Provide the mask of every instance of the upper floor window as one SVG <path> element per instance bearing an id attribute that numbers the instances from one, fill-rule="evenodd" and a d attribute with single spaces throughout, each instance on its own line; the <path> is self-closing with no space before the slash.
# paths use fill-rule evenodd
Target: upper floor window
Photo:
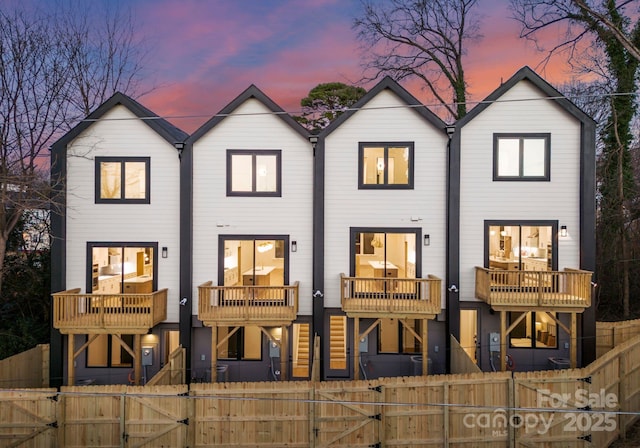
<path id="1" fill-rule="evenodd" d="M 227 150 L 227 196 L 281 196 L 281 150 Z"/>
<path id="2" fill-rule="evenodd" d="M 359 189 L 414 189 L 414 142 L 395 142 L 393 143 L 359 143 Z"/>
<path id="3" fill-rule="evenodd" d="M 550 134 L 494 134 L 494 167 L 493 180 L 550 180 Z"/>
<path id="4" fill-rule="evenodd" d="M 150 203 L 150 157 L 95 157 L 95 176 L 96 180 L 95 199 L 96 203 Z"/>

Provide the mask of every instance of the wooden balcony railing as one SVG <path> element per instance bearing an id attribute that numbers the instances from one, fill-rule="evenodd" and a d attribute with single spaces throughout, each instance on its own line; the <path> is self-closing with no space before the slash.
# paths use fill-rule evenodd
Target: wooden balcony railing
<path id="1" fill-rule="evenodd" d="M 293 285 L 275 286 L 216 286 L 210 281 L 199 286 L 199 297 L 198 318 L 207 325 L 214 326 L 220 323 L 225 323 L 229 325 L 239 325 L 254 324 L 270 326 L 288 325 L 296 319 L 298 310 L 299 285 L 296 281 Z"/>
<path id="2" fill-rule="evenodd" d="M 54 327 L 64 334 L 114 333 L 137 334 L 143 334 L 160 322 L 166 320 L 167 312 L 167 289 L 160 290 L 149 294 L 80 294 L 79 288 L 53 294 L 54 305 L 53 310 Z"/>
<path id="3" fill-rule="evenodd" d="M 476 267 L 476 296 L 490 305 L 494 310 L 543 310 L 571 312 L 581 312 L 591 304 L 591 272 L 567 268 L 563 271 L 513 271 L 489 269 L 481 267 Z"/>
<path id="4" fill-rule="evenodd" d="M 350 317 L 379 317 L 390 316 L 401 317 L 432 318 L 441 311 L 441 279 L 431 275 L 426 279 L 380 278 L 347 277 L 341 274 L 341 302 L 343 311 Z"/>

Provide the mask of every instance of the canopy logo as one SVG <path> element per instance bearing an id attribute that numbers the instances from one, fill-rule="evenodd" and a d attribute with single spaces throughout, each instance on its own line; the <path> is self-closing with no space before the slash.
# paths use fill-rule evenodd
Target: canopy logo
<path id="1" fill-rule="evenodd" d="M 560 418 L 566 420 L 562 430 L 573 432 L 613 431 L 617 428 L 616 413 L 606 411 L 615 411 L 619 405 L 617 396 L 602 389 L 597 394 L 584 389 L 577 390 L 573 393 L 553 393 L 547 389 L 538 389 L 536 395 L 538 408 L 532 409 L 519 409 L 509 412 L 503 408 L 497 408 L 491 412 L 479 413 L 470 413 L 464 416 L 463 421 L 464 426 L 471 429 L 475 428 L 490 429 L 494 437 L 505 436 L 509 428 L 523 428 L 528 433 L 535 431 L 539 434 L 547 434 L 555 419 Z"/>

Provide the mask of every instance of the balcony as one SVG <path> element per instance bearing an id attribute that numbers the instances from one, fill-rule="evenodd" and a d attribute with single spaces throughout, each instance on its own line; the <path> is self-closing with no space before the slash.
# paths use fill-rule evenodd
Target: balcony
<path id="1" fill-rule="evenodd" d="M 400 318 L 434 318 L 441 310 L 441 279 L 431 275 L 426 279 L 379 278 L 347 277 L 341 274 L 341 302 L 343 311 L 350 317 L 373 318 L 385 317 Z"/>
<path id="2" fill-rule="evenodd" d="M 53 313 L 54 327 L 64 334 L 95 334 L 99 333 L 116 334 L 146 334 L 148 330 L 166 319 L 167 311 L 167 289 L 145 294 L 80 294 L 79 288 L 53 294 Z"/>
<path id="3" fill-rule="evenodd" d="M 299 286 L 298 281 L 290 286 L 214 286 L 211 281 L 199 286 L 199 298 L 198 317 L 206 326 L 218 326 L 222 325 L 235 326 L 241 326 L 251 324 L 265 326 L 276 326 L 289 325 L 297 318 L 298 306 Z"/>
<path id="4" fill-rule="evenodd" d="M 481 267 L 476 267 L 476 297 L 484 301 L 497 311 L 549 311 L 574 313 L 582 312 L 591 305 L 591 272 L 567 268 L 563 271 L 520 271 L 488 269 Z"/>

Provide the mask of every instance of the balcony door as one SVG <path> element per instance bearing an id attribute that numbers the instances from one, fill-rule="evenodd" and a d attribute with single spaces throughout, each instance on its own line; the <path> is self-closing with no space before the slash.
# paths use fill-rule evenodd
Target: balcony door
<path id="1" fill-rule="evenodd" d="M 219 264 L 222 268 L 220 273 L 219 284 L 225 286 L 282 286 L 288 284 L 288 237 L 284 236 L 275 237 L 271 236 L 242 237 L 238 236 L 220 236 L 220 256 L 223 258 Z"/>
<path id="2" fill-rule="evenodd" d="M 493 269 L 506 270 L 533 271 L 550 271 L 557 270 L 557 222 L 509 222 L 501 221 L 487 223 L 487 249 L 488 267 Z"/>
<path id="3" fill-rule="evenodd" d="M 421 245 L 417 244 L 420 238 L 420 229 L 391 229 L 369 228 L 351 228 L 351 276 L 364 279 L 373 279 L 369 282 L 361 281 L 356 282 L 356 288 L 370 290 L 374 289 L 379 292 L 387 292 L 398 287 L 398 282 L 382 279 L 409 279 L 420 278 Z"/>
<path id="4" fill-rule="evenodd" d="M 154 273 L 154 267 L 156 263 L 157 243 L 88 243 L 87 256 L 88 261 L 87 290 L 93 293 L 111 294 L 134 293 L 150 293 L 157 289 Z"/>

